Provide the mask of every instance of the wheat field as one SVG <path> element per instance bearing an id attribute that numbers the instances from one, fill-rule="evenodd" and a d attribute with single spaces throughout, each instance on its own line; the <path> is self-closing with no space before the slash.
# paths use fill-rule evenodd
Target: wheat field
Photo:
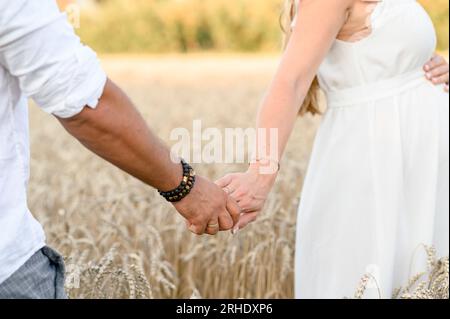
<path id="1" fill-rule="evenodd" d="M 215 237 L 198 237 L 188 232 L 182 219 L 155 191 L 88 152 L 66 133 L 54 118 L 31 106 L 30 115 L 32 159 L 28 201 L 31 211 L 44 226 L 49 244 L 65 255 L 67 267 L 67 293 L 73 298 L 292 298 L 296 213 L 310 152 L 320 117 L 305 117 L 298 120 L 283 161 L 280 175 L 263 213 L 257 221 L 236 235 L 223 233 Z M 128 93 L 154 131 L 170 145 L 169 134 L 176 126 L 191 129 L 193 120 L 201 119 L 205 128 L 251 127 L 261 97 L 277 64 L 276 56 L 190 54 L 186 55 L 144 56 L 102 56 L 103 65 L 110 77 Z M 159 52 L 163 50 L 196 52 L 200 49 L 255 51 L 269 48 L 273 51 L 279 48 L 279 27 L 277 23 L 279 1 L 272 1 L 255 12 L 251 5 L 253 19 L 242 20 L 235 10 L 230 10 L 229 26 L 225 28 L 211 17 L 210 25 L 203 26 L 204 10 L 217 12 L 215 3 L 193 16 L 184 14 L 183 8 L 191 3 L 141 1 L 141 6 L 158 6 L 169 11 L 158 23 L 157 16 L 145 14 L 144 7 L 129 7 L 126 1 L 103 1 L 102 15 L 98 10 L 93 16 L 83 11 L 80 33 L 84 41 L 103 52 Z M 430 284 L 421 282 L 421 277 L 415 276 L 397 295 L 404 298 L 448 296 L 448 259 L 439 260 L 430 258 Z M 448 11 L 442 10 L 444 1 L 425 1 L 437 22 L 442 48 L 448 45 Z M 195 165 L 198 173 L 214 180 L 227 173 L 244 170 L 246 165 Z M 361 298 L 370 278 L 362 275 L 361 283 L 355 282 L 355 298 Z M 241 21 L 248 21 L 246 38 L 235 39 Z M 176 46 L 167 48 L 167 38 L 177 38 L 181 44 L 170 42 Z M 158 26 L 150 28 L 141 21 L 150 22 L 154 18 Z M 226 1 L 220 1 L 227 7 L 234 7 Z M 170 27 L 173 22 L 183 30 Z M 161 32 L 161 25 L 166 25 L 165 32 Z M 104 36 L 113 32 L 113 37 Z"/>
<path id="2" fill-rule="evenodd" d="M 257 221 L 237 234 L 223 233 L 215 237 L 204 236 L 198 237 L 186 230 L 184 220 L 154 190 L 122 172 L 87 151 L 64 131 L 56 120 L 32 105 L 30 109 L 31 143 L 32 158 L 29 191 L 29 207 L 45 229 L 49 245 L 57 249 L 65 256 L 67 271 L 66 290 L 71 298 L 292 298 L 296 214 L 306 168 L 320 117 L 300 117 L 288 146 L 279 177 L 263 213 Z M 219 56 L 200 55 L 178 56 L 104 56 L 102 62 L 109 76 L 127 92 L 154 131 L 170 146 L 169 133 L 175 126 L 191 129 L 193 120 L 201 119 L 204 128 L 211 127 L 223 128 L 251 127 L 261 97 L 276 67 L 277 58 L 272 56 Z M 439 260 L 431 248 L 426 248 L 429 269 L 422 274 L 418 274 L 397 293 L 398 298 L 448 298 L 448 258 Z M 243 171 L 247 166 L 240 164 L 207 164 L 194 166 L 198 173 L 214 180 L 230 172 Z M 346 297 L 362 298 L 371 276 L 361 274 L 361 283 L 355 282 L 355 295 Z"/>
<path id="3" fill-rule="evenodd" d="M 319 118 L 304 118 L 300 120 L 290 143 L 279 180 L 263 214 L 257 222 L 235 236 L 225 233 L 215 237 L 197 237 L 188 232 L 182 219 L 155 191 L 123 173 L 85 150 L 63 130 L 55 119 L 45 114 L 35 106 L 30 106 L 32 160 L 29 193 L 29 207 L 44 226 L 49 244 L 60 251 L 66 258 L 68 274 L 67 289 L 71 298 L 187 298 L 194 296 L 209 298 L 293 298 L 293 264 L 296 209 L 313 138 Z M 276 66 L 276 57 L 239 56 L 235 57 L 219 56 L 212 57 L 199 55 L 186 57 L 175 56 L 146 58 L 142 57 L 103 57 L 102 62 L 109 76 L 127 92 L 155 132 L 170 145 L 169 134 L 174 127 L 191 128 L 193 119 L 202 119 L 204 127 L 253 127 L 255 110 Z M 243 165 L 196 165 L 197 172 L 214 180 L 227 173 L 246 169 Z"/>

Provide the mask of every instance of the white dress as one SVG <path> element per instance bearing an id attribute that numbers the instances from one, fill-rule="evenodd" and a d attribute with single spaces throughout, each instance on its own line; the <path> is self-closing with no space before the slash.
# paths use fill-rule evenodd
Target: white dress
<path id="1" fill-rule="evenodd" d="M 439 256 L 449 255 L 449 97 L 440 86 L 435 86 L 426 80 L 422 68 L 434 53 L 436 44 L 433 25 L 423 8 L 414 0 L 383 0 L 371 15 L 373 28 L 370 36 L 353 43 L 337 40 L 320 68 L 319 81 L 327 96 L 328 106 L 317 135 L 301 197 L 298 218 L 296 260 L 296 298 L 341 298 L 353 296 L 360 279 L 365 273 L 370 273 L 377 279 L 369 287 L 365 297 L 377 299 L 379 286 L 382 298 L 390 298 L 395 289 L 406 284 L 411 274 L 421 271 L 423 255 L 416 253 L 421 244 L 436 246 Z"/>

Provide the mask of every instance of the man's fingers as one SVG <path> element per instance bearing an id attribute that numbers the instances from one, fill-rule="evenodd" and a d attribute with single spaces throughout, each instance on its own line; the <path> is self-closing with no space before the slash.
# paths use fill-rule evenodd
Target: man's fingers
<path id="1" fill-rule="evenodd" d="M 232 218 L 228 212 L 229 211 L 222 211 L 224 212 L 220 213 L 218 219 L 219 219 L 220 231 L 224 231 L 231 230 L 235 224 Z"/>
<path id="2" fill-rule="evenodd" d="M 192 224 L 190 224 L 188 228 L 190 232 L 194 233 L 192 234 L 200 235 L 200 230 L 196 225 Z"/>
<path id="3" fill-rule="evenodd" d="M 219 231 L 220 230 L 219 221 L 218 219 L 214 219 L 216 220 L 211 220 L 207 225 L 206 229 L 206 233 L 210 235 L 216 235 Z"/>
<path id="4" fill-rule="evenodd" d="M 203 235 L 205 233 L 206 225 L 191 224 L 188 229 L 193 233 L 197 235 Z"/>
<path id="5" fill-rule="evenodd" d="M 203 224 L 193 220 L 185 219 L 185 223 L 188 230 L 193 233 L 197 235 L 202 235 L 205 233 L 206 229 L 206 223 L 204 226 Z"/>
<path id="6" fill-rule="evenodd" d="M 240 207 L 234 199 L 230 196 L 229 196 L 227 200 L 227 210 L 232 220 L 233 224 L 234 227 L 239 221 L 242 211 Z"/>
<path id="7" fill-rule="evenodd" d="M 248 213 L 242 214 L 238 224 L 239 228 L 237 229 L 241 229 L 244 228 L 250 223 L 256 220 L 259 212 L 251 212 L 253 213 Z"/>

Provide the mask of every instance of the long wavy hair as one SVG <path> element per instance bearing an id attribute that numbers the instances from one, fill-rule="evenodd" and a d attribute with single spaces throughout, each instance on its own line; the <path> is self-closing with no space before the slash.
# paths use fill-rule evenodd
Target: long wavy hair
<path id="1" fill-rule="evenodd" d="M 297 11 L 297 6 L 295 0 L 286 0 L 284 6 L 283 10 L 280 17 L 280 24 L 284 34 L 283 48 L 286 49 L 288 43 L 292 32 L 292 24 L 295 18 Z M 300 108 L 299 115 L 302 116 L 308 113 L 313 114 L 311 115 L 321 114 L 319 103 L 319 94 L 320 88 L 317 76 L 316 76 L 313 81 L 311 86 L 301 107 Z"/>

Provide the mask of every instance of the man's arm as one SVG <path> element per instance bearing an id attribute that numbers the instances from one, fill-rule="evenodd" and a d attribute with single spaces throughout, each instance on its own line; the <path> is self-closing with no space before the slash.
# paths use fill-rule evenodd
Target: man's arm
<path id="1" fill-rule="evenodd" d="M 32 99 L 45 111 L 56 116 L 70 133 L 91 150 L 100 156 L 146 183 L 163 191 L 173 189 L 180 184 L 182 177 L 181 165 L 172 162 L 168 150 L 151 132 L 144 121 L 125 94 L 107 78 L 94 52 L 82 44 L 64 15 L 60 13 L 54 0 L 26 0 L 0 1 L 0 63 L 18 83 L 23 94 Z M 220 227 L 207 227 L 208 224 L 220 224 L 223 230 L 230 229 L 239 217 L 239 209 L 224 192 L 210 182 L 198 177 L 193 189 L 188 196 L 173 206 L 188 220 L 191 231 L 200 234 L 205 233 L 216 234 Z"/>
<path id="2" fill-rule="evenodd" d="M 171 160 L 169 151 L 164 145 L 151 131 L 128 97 L 112 81 L 108 80 L 103 93 L 96 108 L 85 108 L 78 114 L 68 119 L 58 118 L 67 131 L 76 138 L 86 147 L 101 157 L 147 184 L 164 191 L 172 190 L 180 184 L 182 177 L 182 168 L 179 163 L 175 163 Z M 208 229 L 207 224 L 220 222 L 221 230 L 231 229 L 239 217 L 239 209 L 225 193 L 214 184 L 198 176 L 195 186 L 190 194 L 181 201 L 174 204 L 175 208 L 189 221 L 191 231 L 200 234 L 207 232 L 211 234 L 217 233 L 218 228 Z"/>
<path id="3" fill-rule="evenodd" d="M 169 151 L 158 138 L 154 136 L 143 119 L 130 100 L 118 86 L 108 79 L 96 109 L 86 107 L 78 114 L 67 119 L 58 118 L 61 123 L 71 135 L 78 139 L 84 146 L 106 160 L 147 184 L 164 191 L 174 189 L 180 184 L 182 176 L 182 168 L 180 164 L 171 161 Z"/>

